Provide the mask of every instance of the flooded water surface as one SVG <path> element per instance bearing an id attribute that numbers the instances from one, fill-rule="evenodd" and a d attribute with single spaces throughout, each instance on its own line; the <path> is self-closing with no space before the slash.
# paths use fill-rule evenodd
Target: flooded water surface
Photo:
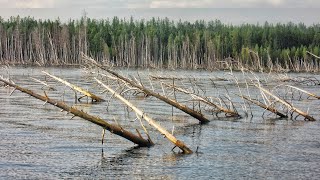
<path id="1" fill-rule="evenodd" d="M 181 155 L 177 147 L 172 151 L 173 145 L 153 128 L 146 123 L 144 123 L 155 145 L 149 148 L 138 148 L 131 142 L 116 135 L 106 132 L 103 146 L 101 142 L 102 128 L 85 120 L 63 112 L 58 108 L 17 91 L 10 96 L 12 89 L 6 88 L 0 82 L 0 179 L 61 179 L 66 178 L 89 179 L 320 179 L 320 101 L 300 94 L 291 92 L 284 95 L 296 97 L 289 102 L 309 113 L 318 120 L 314 122 L 306 121 L 299 116 L 296 120 L 280 119 L 256 106 L 245 104 L 237 95 L 240 89 L 245 95 L 249 90 L 251 97 L 261 96 L 260 90 L 251 86 L 246 88 L 244 75 L 240 72 L 236 72 L 232 75 L 228 72 L 132 70 L 119 69 L 118 71 L 127 77 L 134 76 L 142 81 L 146 86 L 170 97 L 176 97 L 178 101 L 182 102 L 192 108 L 198 108 L 196 103 L 188 96 L 161 86 L 159 82 L 173 83 L 171 79 L 149 80 L 149 75 L 155 77 L 176 76 L 175 85 L 185 87 L 207 97 L 229 97 L 243 118 L 226 118 L 221 113 L 217 117 L 208 111 L 208 107 L 202 106 L 202 112 L 211 122 L 201 126 L 197 120 L 174 108 L 152 97 L 133 96 L 128 93 L 126 97 L 138 107 L 142 109 L 191 148 L 195 153 L 188 155 Z M 91 74 L 87 74 L 83 70 L 74 68 L 65 69 L 59 68 L 11 68 L 7 71 L 4 67 L 0 73 L 5 77 L 9 76 L 17 84 L 43 95 L 45 90 L 49 97 L 63 101 L 87 112 L 100 117 L 113 124 L 118 124 L 134 133 L 137 128 L 145 138 L 144 132 L 136 115 L 108 93 L 101 94 L 104 90 L 95 83 Z M 81 103 L 74 104 L 74 92 L 64 85 L 44 76 L 40 70 L 44 70 L 95 93 L 108 101 L 100 103 L 87 104 L 84 97 Z M 262 82 L 267 82 L 273 86 L 281 84 L 290 84 L 319 95 L 319 85 L 312 85 L 304 83 L 277 81 L 268 74 L 258 74 Z M 33 81 L 30 77 L 42 80 L 55 87 L 58 91 L 49 91 L 37 82 Z M 304 74 L 287 74 L 281 77 L 315 77 L 320 80 L 320 75 Z M 104 83 L 112 83 L 116 89 L 114 81 L 105 79 Z M 238 80 L 238 87 L 231 79 Z M 246 108 L 249 116 L 245 117 Z"/>

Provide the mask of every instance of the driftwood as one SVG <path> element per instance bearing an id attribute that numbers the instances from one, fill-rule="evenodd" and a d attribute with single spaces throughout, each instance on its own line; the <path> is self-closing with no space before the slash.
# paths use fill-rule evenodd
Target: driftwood
<path id="1" fill-rule="evenodd" d="M 238 96 L 240 97 L 254 104 L 255 104 L 260 107 L 273 113 L 281 117 L 282 118 L 287 118 L 288 116 L 282 113 L 276 109 L 270 106 L 266 106 L 266 105 L 254 99 L 252 99 L 246 96 L 242 95 Z"/>
<path id="2" fill-rule="evenodd" d="M 115 72 L 111 70 L 106 68 L 99 64 L 93 59 L 83 54 L 82 53 L 82 57 L 86 60 L 92 63 L 103 70 L 104 70 L 116 77 L 126 82 L 131 86 L 137 88 L 141 90 L 148 96 L 152 96 L 167 103 L 168 104 L 177 108 L 193 117 L 197 119 L 202 123 L 208 123 L 209 121 L 204 115 L 198 112 L 197 112 L 186 106 L 181 104 L 176 101 L 161 95 L 160 94 L 148 89 L 141 85 L 127 78 L 122 76 Z"/>
<path id="3" fill-rule="evenodd" d="M 134 134 L 128 131 L 117 125 L 110 124 L 98 117 L 90 115 L 84 112 L 73 107 L 68 106 L 68 105 L 63 102 L 54 100 L 49 98 L 47 95 L 43 96 L 36 93 L 30 90 L 23 88 L 4 79 L 0 77 L 0 81 L 4 82 L 5 84 L 15 88 L 16 89 L 22 92 L 34 97 L 47 103 L 51 104 L 68 112 L 74 115 L 89 121 L 97 125 L 98 125 L 114 134 L 116 134 L 138 145 L 142 147 L 149 147 L 153 145 L 152 141 L 149 138 L 148 140 L 144 139 L 140 136 Z"/>
<path id="4" fill-rule="evenodd" d="M 74 90 L 79 92 L 92 99 L 92 101 L 95 100 L 93 101 L 100 102 L 105 101 L 105 100 L 99 97 L 92 93 L 81 88 L 66 81 L 62 79 L 48 73 L 44 71 L 42 71 L 43 73 L 56 80 L 68 86 Z M 78 100 L 80 101 L 81 97 L 82 98 L 81 96 Z"/>
<path id="5" fill-rule="evenodd" d="M 241 117 L 238 113 L 229 109 L 223 107 L 212 102 L 208 100 L 204 97 L 202 97 L 198 95 L 188 91 L 182 88 L 165 83 L 162 83 L 165 85 L 176 90 L 186 94 L 189 95 L 196 100 L 198 100 L 204 103 L 217 109 L 221 112 L 223 112 L 229 116 L 232 117 Z"/>
<path id="6" fill-rule="evenodd" d="M 290 104 L 284 100 L 276 96 L 267 90 L 261 87 L 262 86 L 254 85 L 258 88 L 265 93 L 272 97 L 277 101 L 281 103 L 285 106 L 290 110 L 292 110 L 292 111 L 297 113 L 298 115 L 302 116 L 306 119 L 310 121 L 316 121 L 316 119 L 309 115 L 305 112 L 304 112 Z"/>
<path id="7" fill-rule="evenodd" d="M 178 147 L 186 154 L 191 154 L 192 152 L 192 150 L 187 147 L 183 142 L 177 139 L 170 133 L 160 125 L 154 120 L 145 113 L 136 107 L 130 102 L 123 97 L 118 93 L 113 90 L 113 89 L 106 85 L 96 78 L 95 79 L 96 81 L 110 92 L 113 96 L 117 98 L 129 107 L 134 111 L 136 112 L 137 116 L 141 117 L 141 119 L 144 119 L 151 125 L 155 128 L 161 133 L 170 141 Z"/>

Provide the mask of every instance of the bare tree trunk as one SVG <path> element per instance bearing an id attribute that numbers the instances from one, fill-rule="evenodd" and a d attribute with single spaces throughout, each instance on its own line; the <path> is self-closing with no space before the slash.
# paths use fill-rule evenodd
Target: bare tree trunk
<path id="1" fill-rule="evenodd" d="M 128 83 L 133 87 L 137 88 L 141 90 L 146 94 L 152 96 L 153 96 L 165 102 L 170 105 L 175 107 L 195 118 L 199 120 L 202 123 L 207 123 L 210 121 L 200 113 L 193 110 L 184 105 L 181 104 L 176 101 L 163 96 L 158 93 L 153 92 L 153 91 L 146 88 L 140 85 L 139 85 L 132 81 L 127 78 L 124 77 L 109 69 L 105 68 L 99 64 L 94 60 L 88 57 L 83 54 L 83 58 L 86 60 L 88 60 L 98 67 L 106 71 L 116 77 Z"/>
<path id="2" fill-rule="evenodd" d="M 36 98 L 43 101 L 53 105 L 77 116 L 98 125 L 114 134 L 116 134 L 142 147 L 149 147 L 153 145 L 152 141 L 150 139 L 146 140 L 141 137 L 130 132 L 117 125 L 110 124 L 98 117 L 93 116 L 88 114 L 73 107 L 68 106 L 68 105 L 63 102 L 58 101 L 51 99 L 50 98 L 46 96 L 42 96 L 30 90 L 26 89 L 14 84 L 7 81 L 0 77 L 0 81 L 1 81 L 10 86 L 20 91 Z"/>

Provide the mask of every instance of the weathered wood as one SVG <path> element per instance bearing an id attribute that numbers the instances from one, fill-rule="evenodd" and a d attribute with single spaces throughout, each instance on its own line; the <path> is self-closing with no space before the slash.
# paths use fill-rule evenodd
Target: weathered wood
<path id="1" fill-rule="evenodd" d="M 292 88 L 293 89 L 295 89 L 304 93 L 308 95 L 317 99 L 320 99 L 320 96 L 318 96 L 305 90 L 299 88 L 294 86 L 288 85 L 285 86 Z"/>
<path id="2" fill-rule="evenodd" d="M 320 59 L 320 57 L 308 51 L 306 51 L 307 53 L 314 57 L 318 59 Z"/>
<path id="3" fill-rule="evenodd" d="M 316 121 L 316 119 L 309 115 L 305 112 L 304 112 L 290 104 L 284 100 L 283 100 L 280 98 L 272 94 L 272 93 L 265 89 L 260 86 L 256 85 L 254 85 L 265 93 L 269 95 L 284 105 L 289 109 L 297 113 L 302 116 L 306 119 L 310 121 Z"/>
<path id="4" fill-rule="evenodd" d="M 182 88 L 165 83 L 162 83 L 165 85 L 176 90 L 191 96 L 193 98 L 200 101 L 217 109 L 221 112 L 223 112 L 227 114 L 232 117 L 241 117 L 238 113 L 229 109 L 227 109 L 208 100 L 204 97 L 198 95 L 188 91 Z"/>
<path id="5" fill-rule="evenodd" d="M 161 95 L 160 94 L 148 89 L 143 86 L 138 84 L 131 80 L 127 78 L 122 76 L 115 72 L 111 70 L 106 68 L 99 64 L 93 59 L 83 54 L 82 53 L 82 57 L 86 60 L 92 63 L 103 70 L 104 70 L 116 77 L 127 82 L 131 86 L 139 89 L 143 91 L 146 95 L 155 97 L 160 100 L 161 100 L 166 103 L 177 108 L 193 117 L 197 119 L 202 123 L 208 123 L 209 121 L 204 115 L 191 109 L 188 107 L 179 103 L 176 101 Z"/>
<path id="6" fill-rule="evenodd" d="M 86 96 L 90 97 L 91 99 L 97 101 L 95 102 L 100 102 L 105 101 L 105 100 L 99 97 L 92 93 L 81 88 L 66 81 L 60 78 L 50 74 L 44 71 L 41 72 L 56 80 L 68 86 L 74 90 L 79 92 L 85 95 Z"/>
<path id="7" fill-rule="evenodd" d="M 161 133 L 170 141 L 178 147 L 186 154 L 191 154 L 192 152 L 192 150 L 187 147 L 183 142 L 175 138 L 175 137 L 159 124 L 145 113 L 135 106 L 130 102 L 123 97 L 118 93 L 113 90 L 113 89 L 106 85 L 102 82 L 96 78 L 95 79 L 96 81 L 110 92 L 113 96 L 117 98 L 129 107 L 134 111 L 136 112 L 136 114 L 146 121 L 155 128 Z"/>
<path id="8" fill-rule="evenodd" d="M 30 77 L 30 79 L 34 80 L 34 81 L 39 83 L 49 88 L 49 90 L 51 90 L 55 91 L 57 90 L 46 83 L 40 80 Z"/>
<path id="9" fill-rule="evenodd" d="M 242 95 L 240 95 L 240 97 L 254 104 L 255 104 L 260 107 L 273 113 L 281 117 L 282 118 L 287 118 L 288 116 L 282 113 L 276 109 L 270 106 L 266 106 L 266 105 L 254 99 L 252 99 L 246 96 Z"/>
<path id="10" fill-rule="evenodd" d="M 54 100 L 49 98 L 50 97 L 40 95 L 28 89 L 23 88 L 17 85 L 7 81 L 4 79 L 0 77 L 0 81 L 1 81 L 10 86 L 22 92 L 34 97 L 47 103 L 51 104 L 68 112 L 74 115 L 84 119 L 98 125 L 114 134 L 118 135 L 142 147 L 149 147 L 153 145 L 152 141 L 144 139 L 126 130 L 119 126 L 108 123 L 104 120 L 98 117 L 90 115 L 84 112 L 73 107 L 68 106 L 68 105 L 63 102 Z"/>

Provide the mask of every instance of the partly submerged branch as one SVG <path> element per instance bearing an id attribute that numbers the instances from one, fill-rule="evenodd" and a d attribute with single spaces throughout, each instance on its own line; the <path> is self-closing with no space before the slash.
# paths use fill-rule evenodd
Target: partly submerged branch
<path id="1" fill-rule="evenodd" d="M 15 88 L 16 89 L 22 92 L 34 97 L 47 103 L 51 104 L 68 112 L 73 114 L 74 115 L 89 121 L 97 125 L 98 125 L 114 134 L 116 134 L 142 147 L 149 147 L 153 145 L 153 144 L 150 140 L 146 140 L 141 137 L 130 132 L 117 125 L 110 124 L 98 117 L 90 115 L 84 112 L 73 107 L 68 106 L 68 105 L 63 102 L 54 100 L 49 98 L 50 97 L 40 95 L 28 89 L 23 88 L 4 79 L 0 77 L 0 81 L 4 82 L 5 84 Z"/>
<path id="2" fill-rule="evenodd" d="M 92 98 L 90 99 L 97 101 L 95 102 L 100 102 L 105 101 L 105 100 L 99 97 L 92 93 L 81 88 L 66 81 L 60 78 L 50 74 L 44 71 L 42 71 L 43 73 L 56 80 L 68 86 L 74 90 L 79 92 L 85 95 L 86 96 Z"/>
<path id="3" fill-rule="evenodd" d="M 272 97 L 277 101 L 281 103 L 288 108 L 288 109 L 293 111 L 302 116 L 306 119 L 310 121 L 316 121 L 316 119 L 311 116 L 305 112 L 304 112 L 290 104 L 284 100 L 278 97 L 262 87 L 257 85 L 254 85 L 258 88 L 265 93 Z"/>
<path id="4" fill-rule="evenodd" d="M 155 97 L 158 99 L 163 101 L 168 104 L 177 108 L 193 117 L 197 119 L 202 123 L 208 123 L 209 121 L 204 115 L 200 113 L 195 111 L 188 107 L 177 102 L 178 101 L 173 100 L 161 95 L 160 94 L 148 89 L 141 85 L 127 78 L 122 76 L 115 72 L 107 68 L 106 68 L 99 64 L 93 59 L 87 56 L 82 53 L 82 57 L 87 61 L 92 63 L 96 66 L 106 71 L 116 77 L 122 80 L 127 82 L 131 86 L 139 89 L 143 91 L 146 95 Z"/>
<path id="5" fill-rule="evenodd" d="M 176 90 L 186 94 L 189 95 L 196 100 L 198 100 L 208 105 L 213 107 L 214 108 L 218 109 L 219 112 L 224 112 L 227 116 L 236 117 L 241 117 L 238 113 L 230 109 L 225 108 L 208 100 L 206 97 L 203 97 L 194 93 L 188 91 L 182 88 L 165 83 L 162 83 L 165 85 Z"/>
<path id="6" fill-rule="evenodd" d="M 238 95 L 242 98 L 254 104 L 255 104 L 260 107 L 273 113 L 281 117 L 282 118 L 287 118 L 288 116 L 282 113 L 276 109 L 270 106 L 266 106 L 266 105 L 254 99 L 252 99 L 246 96 L 242 95 L 240 95 L 242 96 Z"/>
<path id="7" fill-rule="evenodd" d="M 294 86 L 288 85 L 285 86 L 292 88 L 293 89 L 295 89 L 304 93 L 308 95 L 317 99 L 320 99 L 320 96 L 318 96 L 305 90 L 299 88 Z"/>
<path id="8" fill-rule="evenodd" d="M 118 93 L 113 90 L 113 89 L 106 85 L 96 78 L 95 79 L 96 81 L 110 92 L 110 93 L 121 101 L 129 107 L 134 111 L 136 112 L 138 116 L 145 120 L 151 125 L 155 128 L 161 133 L 170 141 L 178 147 L 186 154 L 191 154 L 192 152 L 192 150 L 187 147 L 183 142 L 177 139 L 170 133 L 154 120 L 145 113 L 136 107 L 130 102 L 123 97 Z"/>

